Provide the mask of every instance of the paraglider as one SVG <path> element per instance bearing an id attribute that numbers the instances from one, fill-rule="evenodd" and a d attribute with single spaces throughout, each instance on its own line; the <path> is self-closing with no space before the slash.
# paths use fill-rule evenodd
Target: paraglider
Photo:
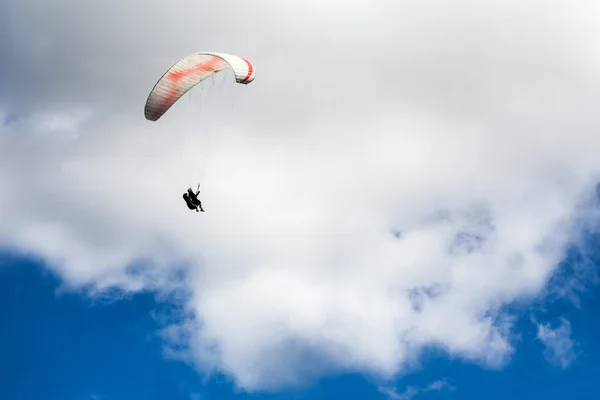
<path id="1" fill-rule="evenodd" d="M 255 70 L 253 64 L 247 59 L 233 55 L 213 52 L 202 52 L 189 55 L 176 62 L 157 82 L 148 96 L 144 110 L 145 118 L 150 121 L 157 121 L 187 92 L 206 79 L 222 71 L 229 69 L 233 70 L 236 82 L 245 85 L 251 83 L 255 78 Z M 204 212 L 198 196 L 199 192 L 199 185 L 196 193 L 190 188 L 182 195 L 189 209 Z"/>
<path id="2" fill-rule="evenodd" d="M 187 192 L 183 194 L 183 198 L 185 201 L 187 205 L 190 210 L 196 210 L 196 212 L 205 212 L 205 211 L 202 207 L 202 202 L 198 199 L 198 195 L 200 192 L 199 188 L 200 186 L 199 184 L 196 192 L 195 194 L 191 188 L 191 186 L 187 191 Z"/>
<path id="3" fill-rule="evenodd" d="M 204 52 L 192 54 L 183 58 L 173 65 L 157 82 L 147 98 L 144 112 L 145 118 L 151 121 L 157 121 L 178 100 L 187 92 L 204 80 L 221 71 L 231 68 L 235 75 L 236 83 L 247 85 L 255 79 L 255 70 L 253 64 L 247 59 L 232 55 L 220 53 Z"/>

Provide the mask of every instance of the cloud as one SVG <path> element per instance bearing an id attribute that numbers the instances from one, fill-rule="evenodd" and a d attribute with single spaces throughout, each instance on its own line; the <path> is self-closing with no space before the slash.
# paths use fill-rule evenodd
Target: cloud
<path id="1" fill-rule="evenodd" d="M 550 363 L 563 369 L 568 368 L 577 358 L 576 344 L 572 338 L 571 326 L 568 320 L 561 318 L 559 327 L 553 328 L 548 324 L 541 324 L 537 323 L 537 338 L 542 342 L 545 347 L 544 355 Z"/>
<path id="2" fill-rule="evenodd" d="M 165 330 L 165 336 L 201 369 L 226 373 L 245 389 L 282 388 L 335 372 L 357 372 L 389 378 L 410 369 L 424 347 L 437 346 L 452 356 L 495 369 L 507 363 L 513 352 L 514 319 L 501 311 L 507 303 L 539 297 L 581 226 L 576 208 L 598 179 L 598 114 L 600 58 L 596 48 L 598 7 L 589 1 L 583 14 L 566 1 L 508 1 L 488 3 L 424 1 L 416 4 L 393 1 L 354 2 L 343 8 L 336 2 L 312 2 L 302 7 L 285 2 L 169 3 L 148 0 L 142 5 L 109 0 L 103 2 L 10 0 L 0 13 L 0 59 L 4 60 L 0 88 L 0 175 L 1 245 L 43 257 L 72 288 L 87 287 L 94 293 L 112 289 L 173 291 L 184 288 L 189 294 L 182 322 Z M 257 79 L 248 87 L 224 84 L 205 98 L 223 101 L 202 101 L 203 91 L 195 91 L 154 124 L 144 120 L 142 111 L 147 94 L 163 71 L 182 55 L 201 50 L 217 50 L 246 56 L 256 64 Z M 204 214 L 188 213 L 180 194 L 201 178 Z"/>
<path id="3" fill-rule="evenodd" d="M 110 400 L 109 397 L 109 396 L 101 394 L 91 394 L 90 396 L 90 400 Z"/>
<path id="4" fill-rule="evenodd" d="M 392 400 L 411 400 L 415 397 L 421 394 L 429 392 L 437 392 L 445 390 L 454 391 L 456 388 L 452 386 L 445 379 L 436 381 L 430 384 L 425 387 L 421 388 L 413 386 L 407 386 L 404 392 L 400 393 L 393 389 L 389 388 L 380 387 L 379 391 L 387 396 Z"/>

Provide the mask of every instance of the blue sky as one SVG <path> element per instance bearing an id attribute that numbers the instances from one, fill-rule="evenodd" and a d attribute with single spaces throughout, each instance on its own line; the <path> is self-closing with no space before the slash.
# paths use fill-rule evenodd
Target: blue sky
<path id="1" fill-rule="evenodd" d="M 222 1 L 148 0 L 140 2 L 57 0 L 3 0 L 0 5 L 0 245 L 3 250 L 0 269 L 0 400 L 9 399 L 255 398 L 292 399 L 357 398 L 389 399 L 600 398 L 593 384 L 598 363 L 597 228 L 600 212 L 588 202 L 600 178 L 600 112 L 600 56 L 595 38 L 600 36 L 600 7 L 576 7 L 572 0 L 476 2 L 470 0 Z M 214 64 L 216 58 L 185 58 L 192 53 L 216 51 L 249 59 L 256 78 L 248 86 L 237 83 L 229 69 L 197 84 L 157 121 L 144 119 L 144 106 L 157 80 L 182 57 L 194 64 L 186 73 L 197 74 Z M 199 183 L 205 214 L 187 210 L 181 193 Z M 169 94 L 185 81 L 169 78 Z"/>
<path id="2" fill-rule="evenodd" d="M 61 281 L 37 261 L 5 252 L 1 259 L 0 299 L 1 303 L 0 362 L 0 399 L 81 399 L 100 400 L 157 399 L 329 399 L 334 398 L 357 399 L 385 399 L 392 398 L 379 391 L 377 382 L 364 376 L 354 375 L 335 376 L 315 382 L 309 387 L 275 394 L 257 393 L 248 394 L 235 388 L 231 381 L 222 376 L 203 376 L 185 363 L 169 359 L 163 355 L 163 341 L 157 336 L 161 326 L 153 316 L 180 306 L 175 303 L 159 302 L 152 293 L 137 294 L 116 300 L 91 300 L 83 294 L 62 289 Z M 421 368 L 396 381 L 396 393 L 406 393 L 409 386 L 421 389 L 436 381 L 445 380 L 449 387 L 439 391 L 418 391 L 412 398 L 424 399 L 529 399 L 533 398 L 558 399 L 598 399 L 600 394 L 596 379 L 600 370 L 600 323 L 597 317 L 600 304 L 600 297 L 594 285 L 580 295 L 578 308 L 566 300 L 552 301 L 542 312 L 534 306 L 515 313 L 521 317 L 516 326 L 522 337 L 509 364 L 498 370 L 489 370 L 449 358 L 444 354 L 432 351 L 424 357 Z M 536 338 L 536 326 L 529 321 L 532 313 L 542 320 L 557 324 L 560 317 L 565 317 L 571 322 L 572 338 L 576 343 L 577 359 L 565 369 L 549 363 L 544 356 L 544 347 Z M 569 266 L 568 261 L 562 266 L 563 277 L 568 276 Z"/>

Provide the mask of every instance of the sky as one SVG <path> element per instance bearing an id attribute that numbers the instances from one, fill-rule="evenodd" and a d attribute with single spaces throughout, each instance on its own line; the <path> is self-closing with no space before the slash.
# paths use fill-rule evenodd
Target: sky
<path id="1" fill-rule="evenodd" d="M 600 349 L 596 339 L 598 225 L 600 53 L 597 48 L 599 5 L 587 0 L 419 1 L 245 1 L 145 1 L 5 0 L 0 6 L 0 294 L 1 397 L 20 399 L 243 398 L 326 398 L 435 399 L 565 397 L 598 398 L 594 382 Z M 256 66 L 256 79 L 249 86 L 236 85 L 226 73 L 197 87 L 157 122 L 145 121 L 142 107 L 156 80 L 179 58 L 197 51 L 217 51 L 247 57 Z M 189 212 L 180 196 L 185 189 L 200 182 L 205 213 Z"/>

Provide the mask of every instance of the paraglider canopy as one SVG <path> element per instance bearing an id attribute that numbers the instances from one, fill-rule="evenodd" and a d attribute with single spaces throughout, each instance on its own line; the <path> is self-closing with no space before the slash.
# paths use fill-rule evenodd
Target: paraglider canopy
<path id="1" fill-rule="evenodd" d="M 189 55 L 183 58 L 176 63 L 158 80 L 147 99 L 144 112 L 146 120 L 156 121 L 180 98 L 188 91 L 205 79 L 219 72 L 229 68 L 234 71 L 236 83 L 247 84 L 253 81 L 255 77 L 255 70 L 253 64 L 245 58 L 221 53 L 203 52 Z"/>

